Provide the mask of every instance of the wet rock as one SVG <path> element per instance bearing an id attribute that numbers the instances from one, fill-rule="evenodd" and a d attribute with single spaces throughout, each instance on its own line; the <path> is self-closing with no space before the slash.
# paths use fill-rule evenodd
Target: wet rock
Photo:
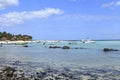
<path id="1" fill-rule="evenodd" d="M 6 78 L 11 77 L 15 76 L 14 75 L 15 70 L 16 72 L 15 68 L 12 68 L 8 66 L 9 67 L 6 67 L 3 69 L 1 74 L 0 75 L 1 75 Z"/>
<path id="2" fill-rule="evenodd" d="M 71 68 L 67 66 L 65 67 L 66 66 L 59 68 L 53 67 L 48 65 L 42 64 L 34 63 L 33 62 L 25 63 L 20 62 L 20 65 L 19 62 L 20 61 L 16 61 L 19 65 L 12 65 L 11 63 L 12 67 L 4 67 L 6 66 L 1 67 L 0 72 L 0 80 L 120 80 L 120 71 L 116 69 L 112 68 L 104 67 L 106 68 L 96 68 L 92 67 L 94 68 L 84 67 L 79 67 Z M 37 66 L 37 67 L 35 66 L 36 64 Z M 32 65 L 34 64 L 34 66 Z"/>
<path id="3" fill-rule="evenodd" d="M 7 66 L 8 67 L 6 67 L 2 69 L 1 68 L 0 75 L 0 80 L 32 80 L 30 79 L 25 77 L 23 72 L 19 72 L 21 71 L 15 69 L 15 68 Z"/>
<path id="4" fill-rule="evenodd" d="M 16 61 L 12 64 L 15 65 L 19 65 L 21 62 L 19 60 L 17 61 Z"/>
<path id="5" fill-rule="evenodd" d="M 62 49 L 70 49 L 70 47 L 68 46 L 63 46 Z"/>
<path id="6" fill-rule="evenodd" d="M 35 73 L 38 75 L 36 76 L 40 78 L 41 77 L 43 77 L 47 75 L 47 72 L 41 72 L 39 73 Z"/>
<path id="7" fill-rule="evenodd" d="M 61 48 L 63 47 L 55 46 L 49 46 L 49 48 Z"/>
<path id="8" fill-rule="evenodd" d="M 64 66 L 63 71 L 68 72 L 72 71 L 68 68 L 66 67 L 65 67 Z"/>
<path id="9" fill-rule="evenodd" d="M 28 47 L 28 45 L 23 45 L 23 47 Z"/>
<path id="10" fill-rule="evenodd" d="M 16 71 L 15 68 L 9 67 L 10 66 L 6 67 L 1 71 L 6 72 L 8 72 L 6 73 L 12 72 L 12 73 Z"/>
<path id="11" fill-rule="evenodd" d="M 42 44 L 45 45 L 47 43 L 45 42 Z"/>
<path id="12" fill-rule="evenodd" d="M 113 51 L 120 51 L 118 49 L 106 48 L 103 49 L 104 52 Z"/>

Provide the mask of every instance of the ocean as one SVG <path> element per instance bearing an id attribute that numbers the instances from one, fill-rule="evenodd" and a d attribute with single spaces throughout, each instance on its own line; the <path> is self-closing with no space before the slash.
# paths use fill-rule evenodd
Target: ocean
<path id="1" fill-rule="evenodd" d="M 31 62 L 46 63 L 50 65 L 61 67 L 59 66 L 82 66 L 93 67 L 108 66 L 112 66 L 116 67 L 120 66 L 120 51 L 115 51 L 104 52 L 103 49 L 105 48 L 109 48 L 118 49 L 120 50 L 120 41 L 97 41 L 94 43 L 90 43 L 86 44 L 81 42 L 82 41 L 60 41 L 54 44 L 48 43 L 46 43 L 45 46 L 42 42 L 38 43 L 37 42 L 31 43 L 28 44 L 28 47 L 24 47 L 21 45 L 4 45 L 1 47 L 0 48 L 0 58 L 4 58 L 10 60 L 18 60 L 22 62 Z M 49 46 L 68 46 L 71 48 L 69 49 L 53 48 L 49 48 Z M 72 43 L 72 44 L 69 43 L 73 42 Z"/>

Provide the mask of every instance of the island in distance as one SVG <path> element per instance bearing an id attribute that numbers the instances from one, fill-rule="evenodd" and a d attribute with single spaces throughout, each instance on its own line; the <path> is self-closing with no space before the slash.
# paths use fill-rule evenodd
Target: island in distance
<path id="1" fill-rule="evenodd" d="M 32 40 L 32 36 L 28 35 L 24 35 L 20 34 L 16 35 L 9 33 L 8 33 L 4 31 L 5 32 L 0 32 L 0 41 L 7 41 L 5 40 L 12 41 L 16 41 L 21 40 L 25 41 Z"/>

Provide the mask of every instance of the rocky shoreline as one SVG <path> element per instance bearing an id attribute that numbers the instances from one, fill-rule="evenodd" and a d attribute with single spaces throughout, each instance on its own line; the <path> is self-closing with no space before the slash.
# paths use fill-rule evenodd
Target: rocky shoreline
<path id="1" fill-rule="evenodd" d="M 99 68 L 91 67 L 87 67 L 83 66 L 74 68 L 68 67 L 59 67 L 59 68 L 52 66 L 49 65 L 44 63 L 27 62 L 13 61 L 8 61 L 4 59 L 0 58 L 0 80 L 119 80 L 120 78 L 120 70 L 114 68 L 104 67 Z"/>

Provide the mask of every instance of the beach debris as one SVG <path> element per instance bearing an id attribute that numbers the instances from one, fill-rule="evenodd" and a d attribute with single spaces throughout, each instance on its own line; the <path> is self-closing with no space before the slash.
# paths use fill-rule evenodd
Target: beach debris
<path id="1" fill-rule="evenodd" d="M 118 49 L 106 48 L 103 49 L 104 52 L 113 51 L 120 51 Z"/>

